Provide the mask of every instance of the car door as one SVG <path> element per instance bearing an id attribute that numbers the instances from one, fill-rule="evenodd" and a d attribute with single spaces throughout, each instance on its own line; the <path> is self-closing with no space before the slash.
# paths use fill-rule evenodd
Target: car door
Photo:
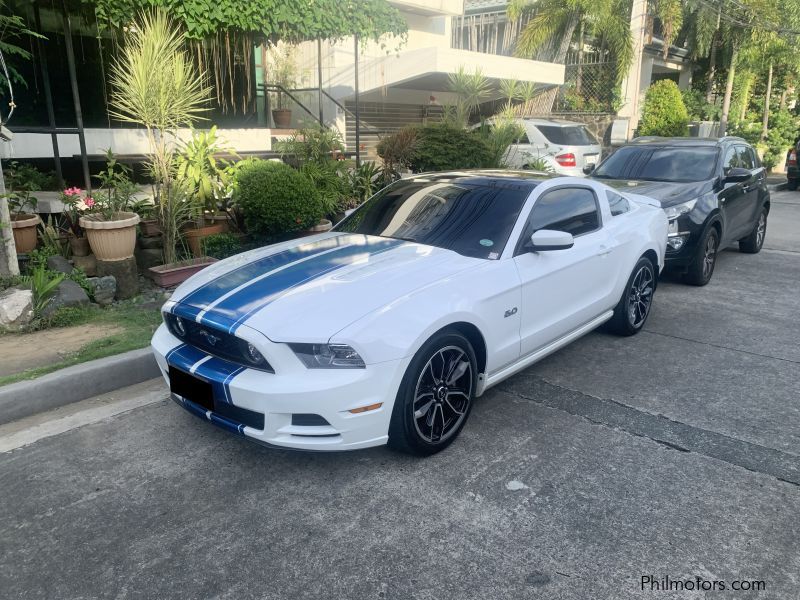
<path id="1" fill-rule="evenodd" d="M 520 278 L 522 306 L 520 324 L 521 352 L 523 356 L 532 353 L 586 323 L 606 310 L 615 280 L 611 263 L 604 259 L 614 251 L 603 225 L 600 202 L 591 186 L 564 185 L 547 189 L 536 199 L 515 251 L 514 259 Z M 564 250 L 531 252 L 527 243 L 533 232 L 542 229 L 551 229 L 569 232 L 574 236 L 574 247 Z"/>
<path id="2" fill-rule="evenodd" d="M 744 182 L 735 182 L 725 183 L 719 194 L 719 204 L 724 220 L 723 238 L 721 247 L 726 246 L 738 238 L 746 218 L 746 211 L 749 203 L 748 196 L 751 192 L 750 187 L 751 183 L 749 180 Z M 742 157 L 739 150 L 740 146 L 732 145 L 726 149 L 723 160 L 723 177 L 734 167 L 747 168 L 741 163 Z M 753 192 L 758 194 L 754 188 Z"/>
<path id="3" fill-rule="evenodd" d="M 736 239 L 746 235 L 752 231 L 760 206 L 760 197 L 762 189 L 766 182 L 766 176 L 765 169 L 759 164 L 752 147 L 741 145 L 736 145 L 740 166 L 751 171 L 751 178 L 743 184 L 744 200 L 741 209 L 740 221 Z"/>

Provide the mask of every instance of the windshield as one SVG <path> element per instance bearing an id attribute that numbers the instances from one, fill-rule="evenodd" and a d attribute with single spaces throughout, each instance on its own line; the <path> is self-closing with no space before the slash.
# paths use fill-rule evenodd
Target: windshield
<path id="1" fill-rule="evenodd" d="M 468 182 L 418 181 L 412 179 L 399 181 L 379 192 L 334 228 L 338 231 L 379 236 L 405 240 L 452 250 L 466 256 L 485 259 L 499 259 L 530 190 L 472 184 Z"/>
<path id="2" fill-rule="evenodd" d="M 716 147 L 706 146 L 685 146 L 665 147 L 643 146 L 626 146 L 618 150 L 599 165 L 592 175 L 597 178 L 675 182 L 696 182 L 711 179 L 715 171 L 718 151 Z"/>
<path id="3" fill-rule="evenodd" d="M 536 126 L 549 142 L 555 144 L 565 146 L 575 146 L 596 145 L 597 142 L 586 129 L 584 126 L 550 126 L 537 124 Z"/>

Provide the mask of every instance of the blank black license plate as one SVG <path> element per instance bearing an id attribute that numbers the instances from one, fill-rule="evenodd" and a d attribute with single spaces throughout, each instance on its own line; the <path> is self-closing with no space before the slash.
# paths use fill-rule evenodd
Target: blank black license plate
<path id="1" fill-rule="evenodd" d="M 170 365 L 169 369 L 170 391 L 209 410 L 214 410 L 213 391 L 211 384 L 171 366 Z"/>

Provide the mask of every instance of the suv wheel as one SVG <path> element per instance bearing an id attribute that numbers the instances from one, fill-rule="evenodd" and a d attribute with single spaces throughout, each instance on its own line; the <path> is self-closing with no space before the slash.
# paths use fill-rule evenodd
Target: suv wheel
<path id="1" fill-rule="evenodd" d="M 766 207 L 762 207 L 757 220 L 751 233 L 746 237 L 739 240 L 739 248 L 741 252 L 753 254 L 758 253 L 761 249 L 765 240 L 767 224 L 767 211 Z"/>
<path id="2" fill-rule="evenodd" d="M 694 257 L 689 266 L 686 276 L 687 283 L 698 286 L 704 286 L 710 281 L 714 271 L 719 247 L 719 234 L 714 226 L 708 228 L 705 234 L 699 244 Z"/>

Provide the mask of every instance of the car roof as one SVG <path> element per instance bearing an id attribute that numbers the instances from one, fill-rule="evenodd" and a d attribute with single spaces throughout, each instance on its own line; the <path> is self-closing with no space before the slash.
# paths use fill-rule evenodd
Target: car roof
<path id="1" fill-rule="evenodd" d="M 468 183 L 474 185 L 487 185 L 502 187 L 532 190 L 537 184 L 558 176 L 553 174 L 530 170 L 509 170 L 479 169 L 473 170 L 422 173 L 404 177 L 402 181 L 411 181 L 435 183 L 439 182 Z"/>
<path id="2" fill-rule="evenodd" d="M 681 137 L 642 136 L 631 140 L 628 145 L 686 146 L 701 146 L 714 147 L 726 143 L 735 142 L 742 143 L 749 145 L 743 138 L 732 136 L 728 136 L 719 138 Z"/>

